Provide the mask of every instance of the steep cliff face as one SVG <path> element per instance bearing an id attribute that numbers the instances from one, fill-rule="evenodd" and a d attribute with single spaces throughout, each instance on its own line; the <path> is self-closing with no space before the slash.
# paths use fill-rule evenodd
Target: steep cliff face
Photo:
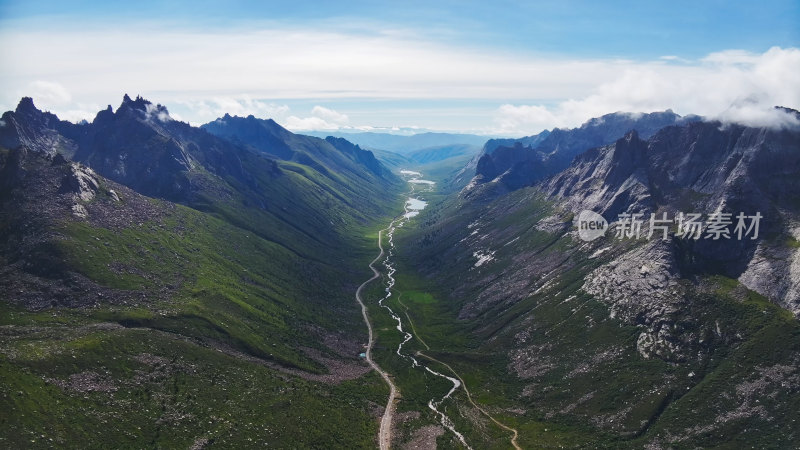
<path id="1" fill-rule="evenodd" d="M 728 214 L 731 222 L 725 227 L 733 239 L 679 239 L 674 246 L 675 256 L 686 273 L 716 273 L 738 279 L 747 286 L 800 315 L 800 281 L 796 276 L 796 251 L 785 243 L 797 240 L 798 209 L 796 193 L 800 187 L 800 136 L 799 130 L 754 128 L 699 121 L 682 127 L 666 127 L 644 142 L 634 131 L 610 146 L 592 149 L 578 156 L 569 168 L 542 183 L 540 188 L 546 195 L 576 214 L 582 210 L 593 210 L 612 222 L 622 213 L 641 213 L 646 220 L 651 213 L 675 219 L 681 213 Z M 761 215 L 758 239 L 739 239 L 735 232 L 739 212 L 748 216 Z"/>
<path id="2" fill-rule="evenodd" d="M 57 127 L 62 123 L 56 116 L 48 112 L 43 112 L 37 109 L 31 97 L 23 97 L 19 103 L 15 111 L 8 111 L 3 114 L 0 126 L 0 146 L 9 149 L 24 147 L 52 155 L 56 153 L 62 153 L 71 157 L 77 149 L 76 144 L 58 133 Z"/>

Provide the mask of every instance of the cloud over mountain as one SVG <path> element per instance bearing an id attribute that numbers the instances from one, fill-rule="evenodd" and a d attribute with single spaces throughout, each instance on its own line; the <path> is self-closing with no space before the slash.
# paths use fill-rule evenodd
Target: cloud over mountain
<path id="1" fill-rule="evenodd" d="M 762 54 L 739 51 L 727 51 L 711 54 L 694 64 L 660 65 L 651 63 L 628 67 L 612 80 L 599 84 L 590 95 L 558 102 L 553 106 L 504 104 L 495 111 L 495 122 L 499 130 L 510 133 L 544 128 L 577 126 L 588 118 L 610 111 L 646 112 L 671 108 L 681 113 L 694 113 L 721 120 L 755 126 L 783 126 L 798 122 L 796 118 L 774 109 L 774 105 L 797 107 L 800 103 L 800 85 L 792 80 L 800 70 L 800 50 L 795 48 L 785 49 L 774 47 Z"/>

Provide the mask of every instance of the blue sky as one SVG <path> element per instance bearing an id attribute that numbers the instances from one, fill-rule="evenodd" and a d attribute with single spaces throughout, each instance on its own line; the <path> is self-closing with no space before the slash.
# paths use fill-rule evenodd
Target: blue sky
<path id="1" fill-rule="evenodd" d="M 180 2 L 64 2 L 0 1 L 0 61 L 6 69 L 0 77 L 6 91 L 0 95 L 0 107 L 11 109 L 21 95 L 33 95 L 37 104 L 72 120 L 93 117 L 95 110 L 109 103 L 116 105 L 124 92 L 140 94 L 168 106 L 174 117 L 200 124 L 224 112 L 270 116 L 292 129 L 359 129 L 403 127 L 511 135 L 528 134 L 556 126 L 574 126 L 595 115 L 620 109 L 640 112 L 670 107 L 680 113 L 759 117 L 752 105 L 781 104 L 800 108 L 796 77 L 800 56 L 800 2 L 783 0 L 758 2 L 724 1 L 667 2 L 663 1 L 423 2 Z"/>

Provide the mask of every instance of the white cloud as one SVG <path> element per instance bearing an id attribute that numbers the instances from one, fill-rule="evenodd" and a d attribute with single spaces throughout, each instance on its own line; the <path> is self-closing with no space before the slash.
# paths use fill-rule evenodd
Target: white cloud
<path id="1" fill-rule="evenodd" d="M 191 123 L 197 125 L 214 120 L 227 114 L 245 117 L 251 115 L 261 118 L 272 118 L 276 120 L 282 120 L 288 115 L 289 109 L 288 105 L 253 99 L 250 95 L 240 95 L 238 96 L 216 96 L 208 100 L 177 100 L 177 104 L 185 108 L 191 116 Z M 174 118 L 181 120 L 179 115 L 171 113 Z"/>
<path id="2" fill-rule="evenodd" d="M 168 113 L 168 112 L 151 103 L 147 103 L 145 109 L 146 119 L 149 121 L 156 119 L 162 122 L 167 122 L 172 119 Z"/>
<path id="3" fill-rule="evenodd" d="M 60 119 L 71 121 L 76 123 L 85 120 L 91 122 L 101 108 L 99 106 L 95 108 L 87 105 L 79 104 L 75 108 L 56 112 Z M 37 107 L 41 108 L 43 107 L 37 103 Z"/>
<path id="4" fill-rule="evenodd" d="M 284 121 L 283 125 L 288 129 L 297 131 L 320 130 L 338 130 L 339 126 L 328 122 L 318 117 L 308 117 L 302 118 L 295 116 L 290 116 Z"/>
<path id="5" fill-rule="evenodd" d="M 43 104 L 54 105 L 61 105 L 69 103 L 72 99 L 71 95 L 65 87 L 59 83 L 47 81 L 37 80 L 28 84 L 29 97 L 31 96 Z"/>
<path id="6" fill-rule="evenodd" d="M 773 123 L 773 114 L 767 110 L 776 104 L 800 109 L 800 84 L 795 81 L 800 69 L 800 50 L 775 48 L 760 54 L 728 49 L 691 62 L 674 54 L 648 61 L 556 57 L 461 47 L 427 40 L 412 32 L 362 33 L 279 27 L 274 25 L 231 31 L 176 30 L 152 24 L 120 25 L 112 29 L 65 28 L 48 32 L 10 24 L 0 29 L 0 42 L 9 43 L 1 51 L 0 104 L 15 105 L 22 95 L 33 95 L 36 103 L 60 115 L 78 116 L 83 109 L 73 100 L 102 105 L 119 98 L 126 91 L 165 104 L 196 125 L 227 114 L 270 117 L 292 129 L 362 128 L 367 125 L 391 125 L 396 119 L 377 110 L 367 115 L 353 111 L 347 116 L 318 105 L 307 118 L 290 113 L 288 104 L 295 100 L 324 102 L 345 99 L 415 100 L 426 106 L 434 99 L 441 107 L 456 110 L 463 99 L 500 104 L 519 99 L 498 108 L 483 106 L 480 113 L 463 114 L 469 129 L 482 128 L 485 133 L 530 134 L 545 128 L 575 126 L 592 117 L 615 111 L 646 112 L 670 108 L 681 114 L 694 113 L 731 120 L 752 120 L 759 123 Z M 433 129 L 427 121 L 443 120 L 420 106 L 421 113 L 412 118 L 415 123 Z M 92 119 L 97 110 L 88 110 L 83 118 Z M 54 74 L 45 81 L 42 74 Z"/>
<path id="7" fill-rule="evenodd" d="M 310 117 L 301 118 L 296 116 L 290 116 L 282 123 L 285 127 L 291 130 L 300 130 L 304 131 L 311 130 L 337 130 L 343 128 L 352 128 L 347 125 L 349 121 L 348 116 L 337 111 L 317 105 L 312 108 Z"/>
<path id="8" fill-rule="evenodd" d="M 504 104 L 496 110 L 494 121 L 497 126 L 496 132 L 500 134 L 524 134 L 523 130 L 546 129 L 562 126 L 564 125 L 564 121 L 545 106 L 533 105 L 523 105 L 517 106 L 509 104 Z"/>
<path id="9" fill-rule="evenodd" d="M 712 53 L 703 58 L 703 62 L 723 65 L 744 64 L 752 64 L 758 62 L 758 55 L 742 50 L 732 49 L 734 50 L 726 50 Z"/>
<path id="10" fill-rule="evenodd" d="M 332 109 L 330 109 L 317 105 L 312 108 L 311 114 L 324 120 L 330 123 L 341 125 L 346 125 L 349 121 L 348 116 L 340 113 Z"/>
<path id="11" fill-rule="evenodd" d="M 58 81 L 68 88 L 76 98 L 101 103 L 120 97 L 122 92 L 137 93 L 166 104 L 177 102 L 209 102 L 211 107 L 232 96 L 244 104 L 231 90 L 246 94 L 252 99 L 291 99 L 382 98 L 386 99 L 427 98 L 559 98 L 587 93 L 598 79 L 607 79 L 629 63 L 622 61 L 589 61 L 543 60 L 450 46 L 422 40 L 412 32 L 368 35 L 316 30 L 278 28 L 229 32 L 208 32 L 149 30 L 146 34 L 131 26 L 121 26 L 113 30 L 67 29 L 50 32 L 9 27 L 0 30 L 0 42 L 14 42 L 0 52 L 0 61 L 6 69 L 0 76 L 6 94 L 22 91 L 33 75 L 44 73 L 58 73 Z M 7 100 L 0 95 L 0 103 L 14 103 L 19 98 Z M 594 79 L 586 78 L 585 73 L 591 73 Z"/>
<path id="12" fill-rule="evenodd" d="M 550 107 L 539 105 L 504 105 L 496 110 L 494 119 L 498 132 L 505 134 L 529 134 L 546 128 L 578 126 L 587 119 L 615 111 L 646 112 L 671 109 L 683 114 L 699 114 L 710 118 L 756 126 L 784 126 L 797 122 L 794 117 L 773 109 L 774 106 L 800 107 L 800 83 L 796 82 L 796 74 L 800 72 L 800 49 L 773 48 L 762 54 L 734 51 L 721 52 L 710 55 L 698 64 L 690 66 L 653 66 L 645 64 L 627 69 L 614 79 L 598 85 L 594 92 L 581 98 L 565 100 Z"/>

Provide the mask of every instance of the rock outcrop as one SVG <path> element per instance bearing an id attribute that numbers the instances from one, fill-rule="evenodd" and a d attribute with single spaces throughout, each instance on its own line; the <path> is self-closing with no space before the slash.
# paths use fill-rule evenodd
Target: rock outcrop
<path id="1" fill-rule="evenodd" d="M 548 197 L 576 214 L 584 209 L 600 213 L 611 223 L 623 213 L 641 213 L 646 222 L 653 213 L 675 220 L 680 213 L 700 213 L 704 222 L 702 234 L 706 236 L 708 215 L 717 212 L 730 215 L 726 228 L 728 239 L 678 239 L 671 251 L 685 273 L 714 273 L 734 278 L 796 314 L 800 314 L 798 265 L 797 224 L 800 217 L 796 194 L 800 189 L 800 129 L 751 128 L 714 122 L 696 122 L 681 126 L 666 127 L 647 140 L 642 140 L 635 131 L 611 145 L 589 150 L 577 157 L 567 169 L 543 182 L 538 188 Z M 760 215 L 758 235 L 752 229 L 749 236 L 740 237 L 735 232 L 739 212 L 749 217 Z M 620 293 L 621 300 L 629 294 Z"/>

